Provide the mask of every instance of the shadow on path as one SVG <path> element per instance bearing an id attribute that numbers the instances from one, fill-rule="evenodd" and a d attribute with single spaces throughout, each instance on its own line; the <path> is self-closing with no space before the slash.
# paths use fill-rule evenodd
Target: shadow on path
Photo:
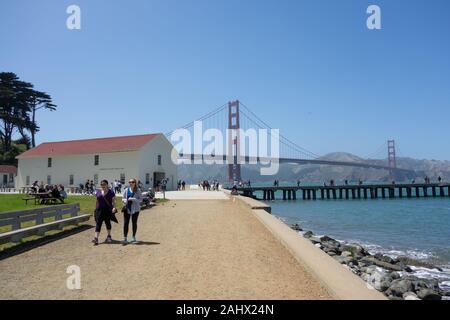
<path id="1" fill-rule="evenodd" d="M 4 249 L 0 254 L 0 261 L 7 258 L 17 255 L 58 240 L 63 239 L 72 235 L 94 228 L 94 226 L 88 225 L 82 225 L 68 230 L 64 230 L 53 235 L 48 235 L 38 239 L 25 242 L 25 243 L 18 244 L 10 248 Z"/>
<path id="2" fill-rule="evenodd" d="M 126 245 L 128 246 L 129 245 L 157 245 L 161 244 L 159 242 L 143 241 L 139 241 L 135 243 L 128 242 Z M 123 245 L 122 241 L 114 240 L 113 239 L 111 243 L 101 242 L 100 241 L 99 245 Z"/>

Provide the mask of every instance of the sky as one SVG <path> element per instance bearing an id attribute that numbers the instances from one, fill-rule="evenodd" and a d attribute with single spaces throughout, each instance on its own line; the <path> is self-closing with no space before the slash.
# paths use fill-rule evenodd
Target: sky
<path id="1" fill-rule="evenodd" d="M 371 154 L 389 139 L 396 139 L 401 155 L 424 159 L 450 159 L 449 125 L 450 111 L 450 2 L 446 0 L 389 0 L 341 0 L 175 0 L 70 0 L 0 0 L 0 71 L 14 72 L 23 80 L 33 83 L 36 89 L 49 93 L 59 108 L 54 112 L 41 111 L 36 118 L 41 129 L 36 140 L 41 142 L 171 131 L 201 116 L 231 100 L 239 99 L 262 119 L 304 148 L 320 155 L 337 151 L 349 152 L 363 157 Z M 368 30 L 366 8 L 373 3 L 381 8 L 382 30 Z M 66 8 L 73 3 L 81 7 L 81 30 L 68 30 Z"/>

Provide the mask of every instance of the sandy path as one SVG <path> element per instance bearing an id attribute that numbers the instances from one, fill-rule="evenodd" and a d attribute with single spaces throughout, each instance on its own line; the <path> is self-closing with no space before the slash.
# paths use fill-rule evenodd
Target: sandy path
<path id="1" fill-rule="evenodd" d="M 93 230 L 88 230 L 53 242 L 12 257 L 0 261 L 0 299 L 218 299 L 326 299 L 330 296 L 299 264 L 280 243 L 276 241 L 260 222 L 248 212 L 239 211 L 238 206 L 227 200 L 182 201 L 176 200 L 141 213 L 138 237 L 145 244 L 138 245 L 102 244 L 97 247 L 90 245 Z M 70 265 L 78 265 L 81 269 L 81 290 L 67 290 L 66 285 L 66 268 Z M 119 225 L 113 224 L 113 238 L 121 239 L 121 220 Z"/>

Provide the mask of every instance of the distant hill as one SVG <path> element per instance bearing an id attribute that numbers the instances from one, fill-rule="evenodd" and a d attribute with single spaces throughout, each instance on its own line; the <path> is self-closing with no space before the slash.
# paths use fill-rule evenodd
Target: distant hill
<path id="1" fill-rule="evenodd" d="M 342 167 L 322 165 L 304 165 L 282 164 L 276 178 L 282 181 L 290 181 L 294 182 L 298 179 L 305 182 L 323 183 L 332 179 L 336 181 L 357 181 L 361 179 L 364 181 L 378 181 L 383 182 L 390 181 L 389 172 L 385 170 L 371 169 L 351 167 Z M 450 180 L 450 161 L 427 160 L 423 160 L 408 158 L 397 158 L 397 166 L 400 168 L 424 172 L 424 174 L 435 180 L 440 176 L 446 180 Z M 190 183 L 196 183 L 201 180 L 206 179 L 216 179 L 220 181 L 227 181 L 227 169 L 226 165 L 180 165 L 179 170 L 179 177 Z M 347 161 L 364 162 L 383 165 L 387 165 L 387 160 L 371 159 L 363 159 L 353 154 L 342 152 L 333 152 L 318 159 L 338 161 Z M 242 178 L 254 182 L 270 182 L 274 180 L 276 176 L 261 176 L 259 171 L 260 167 L 256 165 L 246 165 L 242 167 Z M 417 177 L 418 181 L 424 177 L 421 175 Z"/>

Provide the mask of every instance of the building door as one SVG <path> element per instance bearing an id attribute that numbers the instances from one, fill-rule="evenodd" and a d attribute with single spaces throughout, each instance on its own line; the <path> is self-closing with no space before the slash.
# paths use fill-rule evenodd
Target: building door
<path id="1" fill-rule="evenodd" d="M 154 188 L 158 186 L 165 177 L 165 173 L 163 172 L 154 172 L 153 175 L 153 186 Z"/>
<path id="2" fill-rule="evenodd" d="M 3 186 L 7 186 L 8 182 L 8 177 L 5 173 L 3 176 Z"/>

